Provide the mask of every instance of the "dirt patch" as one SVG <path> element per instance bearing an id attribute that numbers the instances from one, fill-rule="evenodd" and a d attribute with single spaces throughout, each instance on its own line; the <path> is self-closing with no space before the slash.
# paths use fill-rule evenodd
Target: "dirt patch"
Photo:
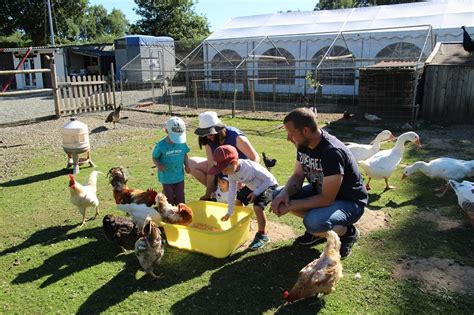
<path id="1" fill-rule="evenodd" d="M 422 213 L 417 216 L 422 220 L 437 224 L 438 226 L 438 230 L 443 231 L 459 228 L 463 228 L 465 224 L 464 223 L 463 221 L 454 219 L 446 218 L 448 217 L 443 216 L 436 212 L 426 212 Z"/>
<path id="2" fill-rule="evenodd" d="M 411 257 L 401 261 L 397 264 L 393 273 L 394 279 L 411 279 L 420 281 L 422 284 L 422 289 L 430 292 L 443 293 L 447 291 L 467 295 L 474 295 L 474 268 L 469 266 L 463 266 L 455 261 L 450 259 L 441 259 L 436 257 L 424 258 L 415 258 Z"/>
<path id="3" fill-rule="evenodd" d="M 294 230 L 289 226 L 285 224 L 279 223 L 277 222 L 267 221 L 267 233 L 272 242 L 276 242 L 282 240 L 286 240 L 290 239 L 293 240 L 296 236 Z M 242 246 L 245 248 L 251 243 L 258 228 L 256 220 L 251 220 L 249 238 Z"/>
<path id="4" fill-rule="evenodd" d="M 385 229 L 389 227 L 389 219 L 388 215 L 384 212 L 379 210 L 375 211 L 366 208 L 363 215 L 359 221 L 355 224 L 359 230 L 363 235 L 367 234 L 371 232 L 376 231 L 381 229 Z"/>

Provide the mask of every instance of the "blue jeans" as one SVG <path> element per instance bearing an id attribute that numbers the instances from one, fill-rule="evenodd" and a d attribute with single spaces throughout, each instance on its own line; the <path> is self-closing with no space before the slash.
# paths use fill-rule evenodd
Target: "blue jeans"
<path id="1" fill-rule="evenodd" d="M 364 212 L 364 206 L 353 201 L 341 200 L 337 200 L 330 206 L 311 209 L 307 211 L 303 220 L 303 224 L 308 232 L 315 233 L 327 232 L 337 225 L 348 226 L 358 221 Z M 301 199 L 308 198 L 315 195 L 315 193 L 310 184 L 305 184 L 299 192 L 291 196 L 289 200 Z M 283 186 L 277 188 L 273 196 L 276 197 L 283 187 Z"/>

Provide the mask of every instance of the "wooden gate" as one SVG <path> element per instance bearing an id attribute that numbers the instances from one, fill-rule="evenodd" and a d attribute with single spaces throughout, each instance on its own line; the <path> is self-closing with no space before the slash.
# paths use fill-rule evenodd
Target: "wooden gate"
<path id="1" fill-rule="evenodd" d="M 58 82 L 59 106 L 61 115 L 104 110 L 108 109 L 110 107 L 115 107 L 115 97 L 113 80 L 107 81 L 104 76 L 90 75 L 88 76 L 68 76 L 64 78 L 59 78 Z"/>

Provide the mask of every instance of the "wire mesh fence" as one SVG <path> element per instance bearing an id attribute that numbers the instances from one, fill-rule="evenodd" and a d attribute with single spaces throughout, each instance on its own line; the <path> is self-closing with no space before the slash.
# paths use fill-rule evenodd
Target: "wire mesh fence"
<path id="1" fill-rule="evenodd" d="M 320 112 L 371 112 L 390 119 L 413 120 L 416 116 L 417 93 L 422 72 L 422 66 L 433 45 L 430 41 L 431 27 L 425 26 L 426 32 L 413 37 L 408 41 L 390 42 L 384 46 L 380 45 L 378 37 L 371 33 L 359 39 L 357 32 L 343 32 L 316 37 L 274 38 L 267 37 L 246 42 L 203 42 L 184 57 L 177 57 L 176 61 L 164 60 L 165 52 L 143 52 L 120 70 L 120 102 L 126 106 L 144 106 L 148 104 L 165 105 L 170 113 L 192 109 L 223 109 L 235 114 L 240 111 L 264 111 L 285 112 L 298 107 L 311 107 Z M 402 31 L 395 30 L 393 39 Z M 299 47 L 298 54 L 290 48 Z"/>

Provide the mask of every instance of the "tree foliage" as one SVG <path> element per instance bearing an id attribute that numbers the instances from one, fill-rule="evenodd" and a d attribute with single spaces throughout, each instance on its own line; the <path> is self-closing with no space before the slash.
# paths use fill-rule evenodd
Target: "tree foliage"
<path id="1" fill-rule="evenodd" d="M 129 24 L 124 15 L 121 11 L 115 9 L 109 14 L 105 8 L 101 5 L 95 6 L 89 6 L 88 0 L 50 0 L 51 4 L 53 20 L 53 27 L 55 35 L 55 41 L 57 45 L 61 44 L 106 41 L 112 41 L 113 39 L 124 35 L 128 29 Z M 50 44 L 50 33 L 48 17 L 47 5 L 45 0 L 7 0 L 0 11 L 0 34 L 1 38 L 10 38 L 15 34 L 21 34 L 22 42 L 28 42 L 35 46 L 45 46 Z"/>
<path id="2" fill-rule="evenodd" d="M 209 33 L 209 25 L 206 17 L 200 15 L 193 11 L 193 0 L 162 0 L 158 1 L 140 0 L 134 0 L 138 7 L 135 11 L 141 18 L 131 28 L 131 33 L 144 34 L 158 36 L 170 36 L 176 40 L 206 37 Z"/>
<path id="3" fill-rule="evenodd" d="M 382 5 L 387 5 L 405 3 L 419 2 L 423 2 L 423 0 L 319 0 L 314 9 L 315 10 L 326 10 L 346 8 L 359 7 L 371 6 Z"/>

